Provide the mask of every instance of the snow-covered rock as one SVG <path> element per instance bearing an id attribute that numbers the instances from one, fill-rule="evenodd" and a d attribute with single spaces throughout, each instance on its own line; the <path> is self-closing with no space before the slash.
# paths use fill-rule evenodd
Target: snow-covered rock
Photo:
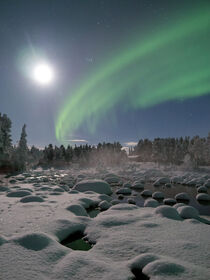
<path id="1" fill-rule="evenodd" d="M 128 198 L 127 201 L 129 204 L 136 204 L 135 200 L 132 198 Z"/>
<path id="2" fill-rule="evenodd" d="M 144 184 L 142 182 L 136 181 L 132 184 L 131 188 L 140 189 L 144 190 L 142 189 L 144 189 Z"/>
<path id="3" fill-rule="evenodd" d="M 158 192 L 154 192 L 152 195 L 153 198 L 156 199 L 164 199 L 165 195 L 161 192 L 157 191 Z"/>
<path id="4" fill-rule="evenodd" d="M 163 201 L 164 204 L 167 205 L 172 205 L 176 204 L 176 200 L 172 198 L 165 198 Z"/>
<path id="5" fill-rule="evenodd" d="M 23 190 L 19 190 L 17 191 L 12 191 L 7 194 L 8 197 L 22 197 L 26 196 L 31 195 L 31 192 Z"/>
<path id="6" fill-rule="evenodd" d="M 29 195 L 27 196 L 26 196 L 20 199 L 20 202 L 25 203 L 36 202 L 40 202 L 38 203 L 43 202 L 44 202 L 44 199 L 42 197 L 33 195 Z"/>
<path id="7" fill-rule="evenodd" d="M 120 201 L 116 199 L 113 199 L 111 202 L 112 205 L 115 205 L 120 203 Z"/>
<path id="8" fill-rule="evenodd" d="M 200 193 L 207 193 L 208 190 L 207 189 L 205 186 L 201 186 L 197 188 L 197 192 Z"/>
<path id="9" fill-rule="evenodd" d="M 104 180 L 109 184 L 120 184 L 121 182 L 120 178 L 116 176 L 108 176 L 107 178 L 106 176 Z"/>
<path id="10" fill-rule="evenodd" d="M 180 216 L 185 219 L 189 219 L 193 218 L 195 219 L 199 218 L 199 212 L 194 207 L 190 206 L 182 206 L 177 209 L 177 210 Z"/>
<path id="11" fill-rule="evenodd" d="M 158 207 L 155 210 L 155 214 L 157 214 L 163 217 L 170 218 L 168 219 L 180 220 L 180 216 L 176 209 L 170 206 L 164 205 L 162 205 Z"/>
<path id="12" fill-rule="evenodd" d="M 156 186 L 158 186 L 164 184 L 170 183 L 170 179 L 166 177 L 163 177 L 159 178 L 155 181 L 153 185 Z"/>
<path id="13" fill-rule="evenodd" d="M 189 201 L 190 199 L 189 195 L 187 193 L 183 192 L 182 193 L 178 193 L 175 197 L 176 200 L 182 200 Z"/>
<path id="14" fill-rule="evenodd" d="M 159 205 L 158 201 L 152 198 L 148 198 L 150 199 L 146 199 L 144 203 L 144 207 L 154 207 L 154 208 L 159 206 Z"/>
<path id="15" fill-rule="evenodd" d="M 99 206 L 102 211 L 104 211 L 108 209 L 112 206 L 111 203 L 110 203 L 105 200 L 103 201 L 101 201 L 98 206 Z"/>
<path id="16" fill-rule="evenodd" d="M 197 193 L 196 199 L 199 201 L 210 201 L 210 195 L 209 195 L 205 193 L 199 193 L 198 195 Z"/>
<path id="17" fill-rule="evenodd" d="M 127 182 L 123 184 L 123 188 L 131 188 L 131 184 Z"/>
<path id="18" fill-rule="evenodd" d="M 107 182 L 106 182 L 102 180 L 96 179 L 94 180 L 83 180 L 76 184 L 73 188 L 73 190 L 76 190 L 81 192 L 90 191 L 88 190 L 93 191 L 97 193 L 103 194 L 107 194 L 108 195 L 112 193 L 110 186 Z"/>
<path id="19" fill-rule="evenodd" d="M 178 176 L 175 176 L 171 178 L 171 182 L 175 184 L 181 184 L 183 182 L 183 178 Z"/>
<path id="20" fill-rule="evenodd" d="M 141 196 L 152 196 L 152 191 L 150 190 L 145 190 L 141 192 Z"/>
<path id="21" fill-rule="evenodd" d="M 77 216 L 88 216 L 88 215 L 84 207 L 78 204 L 72 204 L 66 208 L 67 210 L 71 212 Z"/>
<path id="22" fill-rule="evenodd" d="M 130 195 L 132 192 L 130 188 L 121 188 L 117 190 L 116 193 L 117 194 L 119 194 Z"/>
<path id="23" fill-rule="evenodd" d="M 9 191 L 9 188 L 6 186 L 0 186 L 0 192 L 4 192 Z"/>
<path id="24" fill-rule="evenodd" d="M 210 179 L 208 179 L 205 183 L 204 185 L 205 187 L 210 188 Z"/>
<path id="25" fill-rule="evenodd" d="M 178 209 L 180 207 L 186 206 L 186 204 L 184 203 L 175 203 L 177 204 L 173 205 L 173 208 Z"/>

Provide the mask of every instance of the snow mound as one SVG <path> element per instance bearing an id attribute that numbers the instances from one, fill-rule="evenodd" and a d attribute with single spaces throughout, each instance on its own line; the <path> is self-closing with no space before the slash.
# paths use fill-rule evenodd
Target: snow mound
<path id="1" fill-rule="evenodd" d="M 39 196 L 29 195 L 27 196 L 26 196 L 21 199 L 20 198 L 20 202 L 24 203 L 35 202 L 44 202 L 44 199 L 41 197 Z"/>
<path id="2" fill-rule="evenodd" d="M 86 209 L 90 208 L 91 207 L 96 207 L 98 204 L 99 202 L 100 201 L 96 200 L 90 198 L 85 197 L 81 198 L 77 201 L 81 202 L 81 205 Z"/>
<path id="3" fill-rule="evenodd" d="M 197 188 L 197 192 L 200 193 L 207 193 L 207 188 L 205 186 L 201 186 Z"/>
<path id="4" fill-rule="evenodd" d="M 76 204 L 71 204 L 73 205 L 68 206 L 66 209 L 71 212 L 77 216 L 88 216 L 88 215 L 84 207 L 80 205 Z"/>
<path id="5" fill-rule="evenodd" d="M 179 264 L 165 260 L 157 260 L 152 262 L 151 262 L 144 267 L 143 269 L 143 273 L 150 276 L 151 275 L 173 275 L 171 276 L 182 274 L 184 271 L 185 273 L 185 267 Z"/>
<path id="6" fill-rule="evenodd" d="M 116 193 L 117 194 L 127 194 L 128 195 L 132 193 L 131 189 L 129 188 L 121 188 L 117 190 Z"/>
<path id="7" fill-rule="evenodd" d="M 72 220 L 62 219 L 58 219 L 50 222 L 50 223 L 45 225 L 46 229 L 47 232 L 54 236 L 59 241 L 61 241 L 67 238 L 67 237 L 76 233 L 79 232 L 83 233 L 87 224 L 87 221 L 90 219 L 87 217 L 77 217 L 81 219 L 81 222 L 78 222 L 80 221 L 74 219 Z"/>
<path id="8" fill-rule="evenodd" d="M 140 193 L 142 197 L 143 196 L 152 196 L 152 191 L 150 190 L 145 190 Z"/>
<path id="9" fill-rule="evenodd" d="M 163 203 L 166 205 L 172 205 L 176 204 L 176 200 L 172 198 L 167 198 L 163 200 Z"/>
<path id="10" fill-rule="evenodd" d="M 164 195 L 162 192 L 154 192 L 152 195 L 153 198 L 156 199 L 164 199 L 165 196 Z"/>
<path id="11" fill-rule="evenodd" d="M 199 218 L 199 212 L 194 207 L 190 206 L 182 206 L 177 209 L 177 210 L 181 217 L 185 219 L 189 219 L 193 218 L 195 219 Z"/>
<path id="12" fill-rule="evenodd" d="M 144 207 L 154 207 L 154 208 L 158 206 L 159 206 L 159 205 L 158 201 L 152 198 L 148 198 L 150 199 L 145 200 L 144 205 Z"/>
<path id="13" fill-rule="evenodd" d="M 170 179 L 166 177 L 163 177 L 159 178 L 155 181 L 153 185 L 156 186 L 158 186 L 164 184 L 170 183 Z"/>
<path id="14" fill-rule="evenodd" d="M 90 191 L 88 190 L 93 191 L 97 193 L 103 194 L 107 194 L 108 195 L 112 193 L 110 186 L 108 183 L 102 180 L 96 179 L 92 179 L 94 180 L 83 180 L 76 184 L 73 188 L 73 189 L 81 192 Z"/>
<path id="15" fill-rule="evenodd" d="M 148 264 L 154 261 L 159 259 L 156 255 L 147 253 L 143 254 L 142 254 L 136 257 L 129 262 L 128 266 L 130 267 L 131 271 L 134 270 L 141 270 Z"/>
<path id="16" fill-rule="evenodd" d="M 123 184 L 123 188 L 131 188 L 131 184 L 128 182 Z"/>
<path id="17" fill-rule="evenodd" d="M 174 208 L 170 206 L 164 205 L 162 205 L 156 208 L 154 213 L 163 217 L 164 217 L 175 220 L 180 220 L 180 216 L 177 210 Z"/>
<path id="18" fill-rule="evenodd" d="M 17 191 L 12 191 L 7 194 L 8 197 L 22 197 L 26 196 L 31 195 L 31 192 L 23 190 L 19 190 Z"/>
<path id="19" fill-rule="evenodd" d="M 177 184 L 181 184 L 183 180 L 182 177 L 176 176 L 171 178 L 171 182 Z"/>
<path id="20" fill-rule="evenodd" d="M 186 204 L 182 203 L 176 203 L 173 207 L 173 208 L 178 209 L 179 207 L 186 206 Z"/>
<path id="21" fill-rule="evenodd" d="M 112 205 L 115 205 L 120 203 L 120 201 L 116 199 L 113 199 L 111 202 Z"/>
<path id="22" fill-rule="evenodd" d="M 102 209 L 101 210 L 105 211 L 105 210 L 109 209 L 112 205 L 108 202 L 105 200 L 103 201 L 101 201 L 98 206 Z"/>
<path id="23" fill-rule="evenodd" d="M 121 182 L 120 178 L 116 176 L 108 176 L 107 178 L 106 176 L 104 180 L 109 184 L 120 184 Z"/>
<path id="24" fill-rule="evenodd" d="M 47 235 L 43 233 L 28 233 L 20 237 L 14 238 L 12 241 L 21 246 L 27 249 L 35 251 L 39 251 L 44 249 L 49 246 L 49 245 L 52 241 L 50 237 Z"/>
<path id="25" fill-rule="evenodd" d="M 190 199 L 189 195 L 187 193 L 183 192 L 182 193 L 178 193 L 175 197 L 176 200 L 184 200 L 189 201 Z"/>
<path id="26" fill-rule="evenodd" d="M 210 201 L 210 195 L 209 195 L 205 193 L 199 193 L 196 197 L 197 200 L 200 201 Z"/>
<path id="27" fill-rule="evenodd" d="M 133 183 L 131 187 L 132 188 L 138 189 L 142 189 L 143 190 L 144 189 L 144 185 L 140 182 L 137 181 Z"/>

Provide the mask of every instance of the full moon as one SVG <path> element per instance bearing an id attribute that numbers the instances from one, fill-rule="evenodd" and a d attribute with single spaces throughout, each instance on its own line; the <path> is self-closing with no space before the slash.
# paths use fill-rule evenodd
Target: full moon
<path id="1" fill-rule="evenodd" d="M 52 83 L 54 77 L 54 73 L 53 69 L 49 64 L 45 63 L 40 63 L 35 66 L 33 72 L 33 79 L 38 83 L 42 85 L 47 85 L 51 83 Z"/>

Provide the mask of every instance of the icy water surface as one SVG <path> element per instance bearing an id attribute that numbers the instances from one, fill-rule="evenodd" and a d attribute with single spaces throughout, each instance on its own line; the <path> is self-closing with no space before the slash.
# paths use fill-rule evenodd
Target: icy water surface
<path id="1" fill-rule="evenodd" d="M 176 194 L 183 192 L 187 193 L 190 197 L 190 201 L 189 202 L 185 201 L 181 201 L 189 205 L 194 207 L 198 210 L 200 215 L 205 215 L 210 216 L 210 202 L 198 202 L 196 199 L 197 192 L 197 188 L 179 184 L 174 184 L 173 183 L 171 187 L 166 187 L 165 185 L 159 186 L 155 186 L 155 188 L 152 184 L 148 183 L 149 184 L 145 184 L 144 188 L 145 190 L 147 189 L 152 191 L 153 192 L 159 191 L 164 193 L 166 199 L 167 198 L 175 198 Z M 136 203 L 136 205 L 141 207 L 143 206 L 145 201 L 148 197 L 143 197 L 139 194 L 143 191 L 142 190 L 134 189 L 132 189 L 132 193 L 133 194 L 124 196 L 124 197 L 121 201 L 123 202 L 127 202 L 127 199 L 130 198 L 134 199 Z M 115 186 L 116 187 L 112 187 L 113 189 L 113 198 L 117 198 L 119 196 L 115 194 L 116 189 L 120 188 Z M 162 200 L 158 200 L 160 204 L 164 204 Z M 208 194 L 210 194 L 210 190 L 208 188 Z"/>
<path id="2" fill-rule="evenodd" d="M 89 250 L 94 246 L 91 244 L 87 241 L 82 238 L 84 237 L 82 233 L 79 232 L 72 235 L 71 235 L 65 239 L 66 240 L 61 241 L 61 244 L 67 247 L 73 249 L 71 250 L 76 250 L 87 251 Z"/>

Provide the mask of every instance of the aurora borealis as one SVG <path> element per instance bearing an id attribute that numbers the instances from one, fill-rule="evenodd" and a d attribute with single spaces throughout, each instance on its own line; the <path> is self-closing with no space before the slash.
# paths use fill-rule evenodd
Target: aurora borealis
<path id="1" fill-rule="evenodd" d="M 120 103 L 124 107 L 138 109 L 145 108 L 171 100 L 184 100 L 190 98 L 207 94 L 210 92 L 210 25 L 210 11 L 209 6 L 201 7 L 191 10 L 186 14 L 177 15 L 170 20 L 166 27 L 161 24 L 155 23 L 153 30 L 148 31 L 149 28 L 145 28 L 146 32 L 141 38 L 137 32 L 136 39 L 126 48 L 121 47 L 116 55 L 103 64 L 95 68 L 76 88 L 73 92 L 71 91 L 65 100 L 57 117 L 55 127 L 57 140 L 62 142 L 68 134 L 73 134 L 85 123 L 89 132 L 94 132 L 98 124 L 105 114 L 109 114 L 109 112 L 115 105 Z"/>
<path id="2" fill-rule="evenodd" d="M 184 0 L 180 1 L 154 0 L 65 0 L 57 1 L 47 0 L 25 1 L 1 0 L 0 7 L 0 112 L 9 116 L 12 122 L 12 137 L 15 146 L 20 137 L 20 132 L 23 124 L 27 124 L 28 143 L 42 148 L 50 143 L 54 145 L 79 145 L 84 142 L 94 146 L 101 142 L 111 142 L 118 141 L 124 146 L 144 138 L 153 139 L 157 137 L 179 137 L 199 135 L 205 137 L 209 133 L 210 104 L 210 0 Z M 38 83 L 34 78 L 34 68 L 43 63 L 49 65 L 53 70 L 53 80 L 45 85 Z"/>

